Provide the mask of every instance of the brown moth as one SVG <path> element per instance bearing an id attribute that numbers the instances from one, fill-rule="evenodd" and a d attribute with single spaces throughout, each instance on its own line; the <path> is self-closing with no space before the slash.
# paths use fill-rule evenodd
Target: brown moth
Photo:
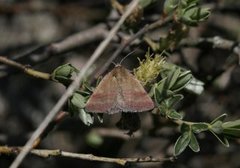
<path id="1" fill-rule="evenodd" d="M 86 111 L 96 113 L 105 113 L 112 114 L 120 112 L 141 112 L 153 109 L 154 107 L 154 103 L 138 80 L 126 69 L 120 65 L 117 65 L 113 70 L 106 75 L 104 77 L 96 88 L 91 96 L 87 102 L 85 107 Z"/>

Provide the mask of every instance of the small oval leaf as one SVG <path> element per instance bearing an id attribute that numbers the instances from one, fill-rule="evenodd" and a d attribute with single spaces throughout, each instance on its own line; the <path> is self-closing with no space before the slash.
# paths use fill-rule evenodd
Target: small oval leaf
<path id="1" fill-rule="evenodd" d="M 189 146 L 194 152 L 199 152 L 200 150 L 200 148 L 197 140 L 196 137 L 192 131 L 191 133 L 191 137 L 190 141 Z"/>
<path id="2" fill-rule="evenodd" d="M 84 108 L 85 106 L 86 101 L 85 97 L 84 97 L 80 94 L 76 92 L 75 92 L 72 97 L 71 99 L 71 103 L 75 106 L 79 108 Z"/>
<path id="3" fill-rule="evenodd" d="M 207 131 L 209 129 L 209 125 L 206 123 L 196 123 L 192 124 L 192 131 L 195 133 L 199 133 L 205 131 Z"/>
<path id="4" fill-rule="evenodd" d="M 221 134 L 223 130 L 222 123 L 223 125 L 223 122 L 219 120 L 220 121 L 217 121 L 210 126 L 209 129 L 216 133 L 217 134 Z"/>
<path id="5" fill-rule="evenodd" d="M 183 152 L 189 144 L 190 140 L 190 132 L 184 132 L 177 140 L 174 146 L 174 155 L 177 156 Z"/>
<path id="6" fill-rule="evenodd" d="M 93 116 L 89 113 L 88 113 L 83 109 L 79 109 L 79 117 L 84 124 L 88 126 L 91 126 L 89 125 L 93 124 L 94 120 Z"/>
<path id="7" fill-rule="evenodd" d="M 174 110 L 172 110 L 172 111 L 167 114 L 167 115 L 169 118 L 177 120 L 178 119 L 182 119 L 183 117 L 181 114 Z"/>
<path id="8" fill-rule="evenodd" d="M 174 95 L 167 100 L 167 104 L 169 108 L 173 108 L 179 101 L 183 99 L 183 95 L 179 94 L 175 94 L 177 95 Z"/>

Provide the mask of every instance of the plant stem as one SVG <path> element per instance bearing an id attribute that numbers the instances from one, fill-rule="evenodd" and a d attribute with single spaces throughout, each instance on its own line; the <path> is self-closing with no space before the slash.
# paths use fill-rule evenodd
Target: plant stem
<path id="1" fill-rule="evenodd" d="M 70 152 L 62 151 L 58 149 L 54 150 L 42 149 L 33 149 L 29 152 L 33 155 L 35 155 L 43 158 L 54 157 L 62 157 L 78 159 L 84 160 L 95 161 L 104 162 L 113 163 L 124 166 L 125 165 L 128 163 L 144 163 L 148 162 L 149 163 L 154 162 L 156 163 L 168 161 L 173 161 L 176 159 L 173 157 L 164 158 L 150 157 L 150 156 L 138 158 L 114 158 L 97 156 L 90 154 L 74 153 Z M 21 152 L 22 151 L 22 147 L 14 147 L 0 146 L 0 154 L 7 154 L 5 155 L 17 154 Z"/>
<path id="2" fill-rule="evenodd" d="M 14 61 L 2 56 L 0 56 L 0 62 L 7 65 L 11 66 L 17 69 L 21 70 L 25 73 L 29 75 L 34 77 L 39 78 L 46 80 L 51 80 L 51 75 L 48 73 L 41 72 L 28 67 L 29 66 L 24 65 Z"/>

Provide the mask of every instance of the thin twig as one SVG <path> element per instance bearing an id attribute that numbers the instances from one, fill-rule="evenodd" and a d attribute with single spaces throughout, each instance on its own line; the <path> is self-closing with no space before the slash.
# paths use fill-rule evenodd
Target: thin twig
<path id="1" fill-rule="evenodd" d="M 129 45 L 136 39 L 138 38 L 149 31 L 155 29 L 164 25 L 172 21 L 172 17 L 170 16 L 163 19 L 159 20 L 149 25 L 146 25 L 135 34 L 130 37 L 125 43 L 120 46 L 119 47 L 108 60 L 104 64 L 98 72 L 97 75 L 98 76 L 105 72 L 106 70 L 115 58 Z"/>
<path id="2" fill-rule="evenodd" d="M 32 148 L 36 148 L 47 135 L 58 125 L 65 119 L 69 116 L 69 113 L 64 111 L 62 111 L 58 113 L 53 121 L 51 121 L 44 131 L 41 134 L 34 142 L 32 146 Z"/>
<path id="3" fill-rule="evenodd" d="M 123 166 L 127 164 L 128 163 L 138 163 L 155 162 L 159 162 L 174 161 L 175 159 L 174 157 L 162 158 L 157 158 L 149 156 L 148 157 L 132 158 L 119 158 L 101 157 L 90 154 L 75 153 L 63 151 L 57 149 L 57 150 L 38 149 L 34 149 L 29 152 L 33 155 L 35 155 L 43 158 L 54 157 L 62 157 L 78 159 L 93 161 L 105 162 L 118 164 Z M 8 155 L 13 154 L 17 154 L 22 151 L 22 148 L 20 147 L 14 147 L 0 146 L 0 154 L 4 154 Z"/>
<path id="4" fill-rule="evenodd" d="M 127 17 L 128 17 L 138 4 L 140 0 L 133 0 L 125 12 L 120 19 L 116 24 L 111 30 L 105 40 L 101 42 L 88 61 L 74 80 L 63 95 L 52 109 L 48 114 L 43 121 L 35 131 L 31 137 L 25 145 L 22 150 L 13 162 L 10 167 L 11 168 L 17 168 L 25 157 L 29 152 L 35 140 L 40 136 L 43 131 L 48 125 L 57 113 L 62 107 L 70 96 L 71 96 L 75 89 L 79 87 L 80 83 L 85 75 L 87 71 L 102 53 L 113 38 L 116 34 L 118 30 L 124 22 Z"/>
<path id="5" fill-rule="evenodd" d="M 240 43 L 238 42 L 233 41 L 225 39 L 221 37 L 217 36 L 213 37 L 206 38 L 190 39 L 185 39 L 180 42 L 179 47 L 200 47 L 205 44 L 209 44 L 214 48 L 222 49 L 231 51 L 239 57 L 239 61 L 240 59 Z"/>
<path id="6" fill-rule="evenodd" d="M 35 65 L 38 63 L 45 61 L 55 55 L 58 55 L 74 49 L 80 47 L 89 43 L 104 39 L 107 35 L 109 33 L 105 25 L 103 24 L 99 24 L 95 26 L 86 30 L 81 31 L 66 38 L 61 41 L 42 46 L 37 47 L 27 52 L 20 55 L 18 55 L 12 58 L 12 59 L 23 62 L 27 62 L 28 64 Z M 25 59 L 28 58 L 27 60 Z"/>
<path id="7" fill-rule="evenodd" d="M 51 75 L 50 74 L 38 71 L 35 70 L 30 68 L 27 66 L 21 64 L 2 56 L 0 56 L 0 62 L 13 67 L 23 71 L 24 72 L 29 75 L 34 77 L 43 79 L 48 80 L 52 79 L 51 78 Z"/>

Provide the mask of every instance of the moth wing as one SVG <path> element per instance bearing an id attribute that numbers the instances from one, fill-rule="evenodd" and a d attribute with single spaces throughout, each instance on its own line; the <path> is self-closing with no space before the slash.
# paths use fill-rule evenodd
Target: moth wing
<path id="1" fill-rule="evenodd" d="M 118 99 L 118 104 L 124 112 L 141 112 L 150 110 L 154 108 L 154 104 L 152 100 L 141 84 L 135 77 L 135 76 L 131 74 L 128 70 L 123 67 L 122 66 L 119 70 L 119 76 L 117 76 L 117 80 L 120 87 L 120 93 L 122 98 L 120 99 Z"/>
<path id="2" fill-rule="evenodd" d="M 112 74 L 111 72 L 104 77 L 96 88 L 93 93 L 88 100 L 85 107 L 86 111 L 95 113 L 99 113 L 110 112 L 111 114 L 112 109 L 115 109 L 117 96 L 118 92 L 118 87 L 116 79 Z"/>

